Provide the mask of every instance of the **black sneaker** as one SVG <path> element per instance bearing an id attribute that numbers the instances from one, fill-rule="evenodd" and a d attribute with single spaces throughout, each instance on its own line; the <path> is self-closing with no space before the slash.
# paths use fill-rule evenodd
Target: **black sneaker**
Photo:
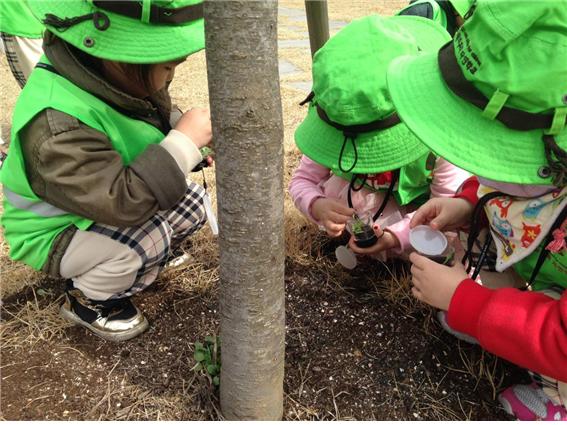
<path id="1" fill-rule="evenodd" d="M 167 273 L 174 271 L 178 271 L 192 263 L 196 263 L 194 257 L 182 249 L 178 247 L 171 252 L 165 265 L 163 268 L 162 272 Z"/>
<path id="2" fill-rule="evenodd" d="M 85 327 L 104 339 L 112 341 L 122 341 L 130 339 L 144 332 L 149 327 L 149 323 L 140 311 L 132 302 L 130 298 L 102 301 L 98 301 L 87 299 L 79 289 L 73 288 L 72 284 L 66 290 L 66 299 L 60 310 L 61 315 L 66 319 L 77 324 Z"/>

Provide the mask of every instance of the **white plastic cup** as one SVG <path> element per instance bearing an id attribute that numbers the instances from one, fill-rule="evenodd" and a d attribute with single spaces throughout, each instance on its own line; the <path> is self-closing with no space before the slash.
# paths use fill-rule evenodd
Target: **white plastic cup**
<path id="1" fill-rule="evenodd" d="M 425 225 L 421 225 L 410 230 L 410 236 L 409 234 L 410 243 L 415 250 L 422 255 L 440 264 L 451 266 L 454 260 L 455 251 L 453 247 L 449 246 L 446 236 L 441 232 Z"/>
<path id="2" fill-rule="evenodd" d="M 354 269 L 357 265 L 357 261 L 356 256 L 347 246 L 342 245 L 336 248 L 335 253 L 337 260 L 342 266 L 350 270 Z"/>

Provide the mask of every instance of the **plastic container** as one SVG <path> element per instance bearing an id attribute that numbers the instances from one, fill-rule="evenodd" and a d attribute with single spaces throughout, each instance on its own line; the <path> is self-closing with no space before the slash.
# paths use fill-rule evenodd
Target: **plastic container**
<path id="1" fill-rule="evenodd" d="M 352 219 L 347 222 L 347 230 L 353 235 L 356 245 L 361 248 L 367 248 L 375 244 L 379 240 L 373 228 L 373 216 L 369 213 L 365 213 L 360 215 L 354 215 Z"/>
<path id="2" fill-rule="evenodd" d="M 418 253 L 440 264 L 451 265 L 454 258 L 454 249 L 449 246 L 446 236 L 440 231 L 433 229 L 426 225 L 420 225 L 410 230 L 409 239 L 412 246 Z"/>

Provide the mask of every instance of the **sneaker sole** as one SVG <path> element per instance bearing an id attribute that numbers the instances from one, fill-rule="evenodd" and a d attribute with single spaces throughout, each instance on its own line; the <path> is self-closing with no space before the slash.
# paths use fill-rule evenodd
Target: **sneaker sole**
<path id="1" fill-rule="evenodd" d="M 98 336 L 108 341 L 119 342 L 131 339 L 141 334 L 149 328 L 149 323 L 144 316 L 144 322 L 138 327 L 118 334 L 116 333 L 105 332 L 95 328 L 88 323 L 85 322 L 72 312 L 64 308 L 64 304 L 60 306 L 60 315 L 64 318 L 78 325 L 85 327 Z"/>
<path id="2" fill-rule="evenodd" d="M 497 398 L 500 404 L 502 409 L 508 414 L 515 417 L 513 410 L 509 402 L 500 394 L 499 394 Z"/>

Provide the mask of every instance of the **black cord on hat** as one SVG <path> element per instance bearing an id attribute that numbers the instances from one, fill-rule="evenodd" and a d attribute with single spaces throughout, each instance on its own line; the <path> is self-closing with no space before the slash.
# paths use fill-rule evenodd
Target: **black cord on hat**
<path id="1" fill-rule="evenodd" d="M 69 28 L 80 23 L 92 20 L 95 28 L 101 31 L 104 31 L 110 27 L 110 20 L 104 12 L 95 12 L 79 16 L 68 18 L 61 18 L 53 14 L 46 14 L 42 22 L 46 25 L 54 27 L 60 31 L 64 31 Z"/>
<path id="2" fill-rule="evenodd" d="M 567 184 L 567 152 L 559 147 L 555 139 L 552 135 L 544 135 L 543 140 L 546 159 L 550 169 L 550 173 L 553 178 L 553 183 L 556 187 L 561 188 L 565 187 Z"/>

